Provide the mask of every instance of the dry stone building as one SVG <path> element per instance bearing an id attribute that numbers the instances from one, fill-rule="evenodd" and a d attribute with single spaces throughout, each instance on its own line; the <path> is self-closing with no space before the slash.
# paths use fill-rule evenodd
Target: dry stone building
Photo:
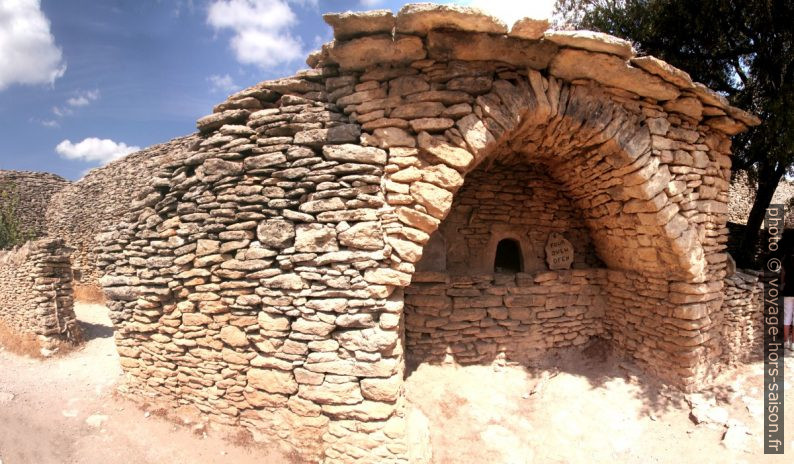
<path id="1" fill-rule="evenodd" d="M 546 31 L 547 23 L 522 19 L 511 28 L 474 9 L 422 4 L 405 6 L 396 16 L 387 11 L 325 15 L 336 39 L 306 60 L 311 69 L 238 92 L 197 122 L 199 134 L 172 147 L 178 153 L 157 163 L 124 215 L 96 236 L 96 269 L 117 329 L 117 342 L 130 393 L 200 413 L 214 423 L 245 427 L 264 439 L 278 437 L 311 462 L 407 462 L 410 458 L 402 387 L 406 364 L 447 361 L 532 363 L 552 349 L 581 346 L 599 336 L 654 375 L 688 390 L 705 384 L 725 365 L 742 360 L 759 339 L 751 327 L 759 317 L 757 277 L 729 273 L 726 251 L 731 136 L 760 121 L 657 58 L 636 56 L 630 42 L 587 31 Z"/>

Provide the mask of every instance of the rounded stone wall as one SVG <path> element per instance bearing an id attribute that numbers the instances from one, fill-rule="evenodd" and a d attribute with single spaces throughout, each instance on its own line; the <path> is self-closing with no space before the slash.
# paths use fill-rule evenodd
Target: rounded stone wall
<path id="1" fill-rule="evenodd" d="M 312 462 L 405 462 L 408 458 L 403 394 L 405 306 L 426 244 L 448 215 L 464 182 L 477 178 L 477 167 L 522 164 L 539 165 L 578 214 L 575 228 L 588 239 L 584 262 L 603 263 L 606 269 L 538 272 L 495 285 L 526 293 L 519 300 L 502 295 L 495 308 L 517 306 L 516 321 L 588 316 L 595 333 L 552 326 L 550 340 L 568 341 L 599 334 L 650 372 L 687 389 L 707 380 L 719 369 L 722 297 L 731 135 L 759 122 L 676 69 L 652 57 L 636 57 L 630 43 L 590 31 L 545 32 L 524 21 L 511 28 L 473 9 L 409 4 L 395 17 L 388 11 L 327 16 L 337 39 L 307 61 L 313 69 L 238 92 L 199 121 L 197 143 L 183 156 L 164 162 L 122 223 L 101 237 L 103 284 L 117 328 L 117 345 L 133 393 L 196 409 L 215 423 L 245 427 L 265 437 L 279 437 Z M 451 312 L 483 313 L 479 307 L 454 308 Z M 567 301 L 576 288 L 584 298 Z"/>

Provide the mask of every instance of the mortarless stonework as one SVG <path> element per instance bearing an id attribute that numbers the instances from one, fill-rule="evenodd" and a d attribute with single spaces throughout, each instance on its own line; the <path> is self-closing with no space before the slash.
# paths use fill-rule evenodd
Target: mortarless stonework
<path id="1" fill-rule="evenodd" d="M 23 233 L 36 237 L 42 236 L 47 233 L 46 213 L 52 197 L 69 184 L 67 180 L 54 174 L 37 172 L 0 170 L 0 192 L 6 192 L 12 195 L 16 202 L 16 213 Z"/>
<path id="2" fill-rule="evenodd" d="M 75 271 L 75 288 L 93 287 L 98 289 L 100 275 L 97 262 L 97 235 L 115 227 L 129 211 L 131 200 L 150 183 L 151 179 L 163 163 L 181 157 L 198 139 L 194 136 L 186 136 L 161 144 L 150 147 L 90 171 L 78 181 L 67 184 L 51 198 L 45 211 L 39 212 L 42 218 L 46 217 L 47 235 L 63 239 L 69 247 L 73 247 L 72 264 Z"/>
<path id="3" fill-rule="evenodd" d="M 311 462 L 405 462 L 409 458 L 402 387 L 406 355 L 431 360 L 441 356 L 476 361 L 499 359 L 521 361 L 546 349 L 584 343 L 597 335 L 662 379 L 691 390 L 709 380 L 732 355 L 726 355 L 724 318 L 745 317 L 740 308 L 724 315 L 728 184 L 730 179 L 730 136 L 760 122 L 672 67 L 651 57 L 635 57 L 629 42 L 589 32 L 510 33 L 499 21 L 467 8 L 408 5 L 395 17 L 386 11 L 328 16 L 337 40 L 307 60 L 313 69 L 238 92 L 198 122 L 198 143 L 183 155 L 163 162 L 122 223 L 99 237 L 104 287 L 117 329 L 117 343 L 132 394 L 162 398 L 176 407 L 193 407 L 217 423 L 243 426 L 263 436 L 282 438 Z M 564 232 L 576 235 L 574 269 L 550 272 L 529 267 L 515 276 L 482 273 L 491 256 L 479 250 L 477 271 L 461 269 L 447 245 L 515 233 L 533 251 L 554 228 L 553 218 L 533 217 L 531 231 L 514 224 L 479 224 L 489 230 L 467 235 L 457 219 L 470 181 L 487 177 L 491 165 L 543 173 L 547 187 L 526 192 L 535 201 L 552 201 L 571 221 Z M 440 227 L 434 257 L 454 264 L 444 271 L 414 273 L 429 240 Z"/>
<path id="4" fill-rule="evenodd" d="M 35 335 L 42 349 L 51 350 L 57 349 L 62 342 L 78 343 L 82 338 L 74 315 L 71 282 L 70 254 L 72 250 L 65 246 L 61 239 L 43 239 L 28 242 L 16 250 L 0 251 L 0 318 L 0 324 L 19 335 Z"/>

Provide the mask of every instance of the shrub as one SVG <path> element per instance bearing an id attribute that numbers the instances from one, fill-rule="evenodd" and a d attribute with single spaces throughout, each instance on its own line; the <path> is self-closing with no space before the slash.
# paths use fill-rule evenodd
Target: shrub
<path id="1" fill-rule="evenodd" d="M 0 249 L 4 249 L 19 245 L 33 238 L 33 234 L 28 230 L 24 228 L 19 218 L 18 211 L 19 198 L 15 186 L 11 184 L 0 184 Z"/>

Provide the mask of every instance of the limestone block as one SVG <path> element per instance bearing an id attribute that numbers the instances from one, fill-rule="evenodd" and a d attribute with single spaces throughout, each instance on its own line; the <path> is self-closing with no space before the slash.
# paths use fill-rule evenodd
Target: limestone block
<path id="1" fill-rule="evenodd" d="M 435 185 L 424 182 L 414 182 L 410 188 L 410 193 L 416 201 L 427 209 L 428 213 L 437 219 L 443 219 L 449 211 L 452 203 L 453 197 L 452 193 Z"/>
<path id="2" fill-rule="evenodd" d="M 383 127 L 375 129 L 373 135 L 378 141 L 378 146 L 385 149 L 396 147 L 414 147 L 416 143 L 415 139 L 406 131 L 398 127 Z"/>
<path id="3" fill-rule="evenodd" d="M 347 247 L 366 250 L 377 250 L 383 248 L 384 244 L 382 233 L 379 223 L 375 221 L 364 221 L 356 224 L 344 231 L 338 234 L 338 239 L 340 244 Z"/>
<path id="4" fill-rule="evenodd" d="M 338 245 L 336 237 L 336 231 L 334 227 L 330 225 L 314 224 L 300 224 L 296 226 L 295 245 L 295 250 L 299 252 L 321 252 L 338 251 Z"/>
<path id="5" fill-rule="evenodd" d="M 262 245 L 279 249 L 285 248 L 291 245 L 295 235 L 295 228 L 293 222 L 280 218 L 276 218 L 263 221 L 257 226 L 257 238 Z"/>
<path id="6" fill-rule="evenodd" d="M 197 122 L 197 128 L 199 132 L 206 133 L 218 129 L 224 125 L 229 124 L 233 124 L 245 121 L 251 111 L 246 110 L 237 109 L 235 110 L 229 110 L 216 113 L 200 118 Z"/>
<path id="7" fill-rule="evenodd" d="M 475 8 L 453 5 L 441 5 L 428 3 L 406 4 L 398 13 L 396 19 L 396 32 L 424 36 L 432 29 L 456 29 L 464 31 L 481 32 L 495 34 L 507 34 L 507 27 L 503 22 Z"/>
<path id="8" fill-rule="evenodd" d="M 237 347 L 246 347 L 250 345 L 247 338 L 245 332 L 236 327 L 232 326 L 224 326 L 220 332 L 220 337 L 223 341 L 232 346 Z"/>
<path id="9" fill-rule="evenodd" d="M 555 43 L 562 47 L 568 47 L 582 49 L 593 52 L 606 53 L 616 55 L 622 58 L 631 58 L 635 54 L 631 42 L 604 33 L 584 30 L 569 31 L 561 30 L 559 31 L 548 31 L 542 36 L 546 40 Z"/>
<path id="10" fill-rule="evenodd" d="M 515 22 L 510 30 L 509 35 L 518 38 L 532 40 L 540 40 L 551 25 L 547 19 L 537 19 L 526 17 Z"/>
<path id="11" fill-rule="evenodd" d="M 298 396 L 305 399 L 320 405 L 330 405 L 334 404 L 341 405 L 345 404 L 349 405 L 361 403 L 364 399 L 358 382 L 332 383 L 327 381 L 319 385 L 300 385 L 298 392 Z"/>
<path id="12" fill-rule="evenodd" d="M 403 64 L 418 60 L 425 59 L 426 53 L 422 40 L 418 37 L 399 35 L 393 38 L 389 35 L 375 35 L 334 43 L 328 51 L 331 59 L 344 69 L 360 70 L 378 64 L 388 63 L 395 64 Z"/>
<path id="13" fill-rule="evenodd" d="M 464 172 L 471 164 L 473 160 L 472 154 L 465 150 L 441 141 L 435 138 L 426 132 L 423 132 L 418 135 L 418 145 L 421 150 L 429 154 L 453 168 L 459 171 Z"/>
<path id="14" fill-rule="evenodd" d="M 292 373 L 293 372 L 273 369 L 267 369 L 251 368 L 246 372 L 247 381 L 249 386 L 255 389 L 264 391 L 269 393 L 284 394 L 289 395 L 298 392 L 298 385 Z"/>
<path id="15" fill-rule="evenodd" d="M 362 12 L 328 13 L 323 15 L 324 21 L 333 28 L 335 40 L 347 40 L 361 36 L 387 33 L 391 33 L 395 23 L 391 10 L 373 10 Z"/>
<path id="16" fill-rule="evenodd" d="M 365 399 L 387 403 L 394 403 L 398 398 L 402 388 L 403 382 L 399 375 L 384 379 L 362 379 L 360 387 L 361 393 Z"/>
<path id="17" fill-rule="evenodd" d="M 495 59 L 516 66 L 541 70 L 547 67 L 556 53 L 558 47 L 550 42 L 544 41 L 530 41 L 508 36 L 458 31 L 434 31 L 428 33 L 427 41 L 428 57 L 440 61 L 456 60 L 473 61 L 491 61 Z"/>
<path id="18" fill-rule="evenodd" d="M 623 59 L 616 56 L 573 49 L 563 49 L 554 57 L 549 66 L 550 73 L 565 80 L 590 79 L 605 85 L 630 91 L 639 95 L 663 101 L 676 99 L 681 93 L 676 87 L 656 76 L 631 66 Z M 581 66 L 586 62 L 589 66 Z"/>
<path id="19" fill-rule="evenodd" d="M 377 148 L 367 147 L 362 147 L 358 145 L 347 144 L 341 145 L 329 145 L 323 146 L 323 154 L 326 159 L 335 161 L 373 164 L 382 165 L 386 164 L 387 158 L 386 152 Z"/>

